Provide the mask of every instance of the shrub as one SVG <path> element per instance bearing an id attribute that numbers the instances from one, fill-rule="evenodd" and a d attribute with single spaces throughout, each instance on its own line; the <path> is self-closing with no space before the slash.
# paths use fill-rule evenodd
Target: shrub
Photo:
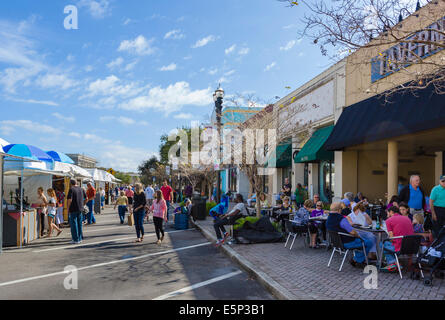
<path id="1" fill-rule="evenodd" d="M 207 202 L 206 205 L 206 212 L 208 216 L 210 211 L 210 210 L 217 205 L 215 201 L 214 203 L 213 201 L 211 202 Z"/>
<path id="2" fill-rule="evenodd" d="M 248 216 L 248 217 L 238 219 L 236 222 L 236 223 L 233 228 L 234 230 L 238 230 L 239 229 L 243 226 L 246 221 L 248 221 L 253 224 L 253 223 L 257 222 L 260 218 Z M 281 230 L 281 226 L 279 223 L 275 222 L 271 222 L 274 227 L 277 231 L 279 231 Z"/>

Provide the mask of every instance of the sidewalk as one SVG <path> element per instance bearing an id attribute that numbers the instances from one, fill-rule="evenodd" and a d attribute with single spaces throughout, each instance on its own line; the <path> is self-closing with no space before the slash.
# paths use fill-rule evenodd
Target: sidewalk
<path id="1" fill-rule="evenodd" d="M 255 277 L 279 299 L 288 300 L 308 299 L 327 300 L 339 300 L 343 299 L 354 300 L 397 300 L 401 299 L 424 300 L 445 300 L 445 280 L 434 278 L 432 287 L 425 286 L 422 280 L 411 280 L 408 273 L 403 273 L 403 280 L 398 274 L 378 273 L 378 289 L 364 289 L 364 280 L 370 275 L 364 273 L 362 269 L 353 268 L 346 260 L 341 272 L 337 271 L 342 261 L 339 254 L 335 254 L 330 267 L 327 267 L 331 252 L 324 249 L 313 249 L 305 248 L 302 238 L 297 237 L 292 250 L 288 249 L 290 244 L 284 249 L 284 242 L 276 243 L 254 244 L 245 245 L 235 244 L 224 244 L 220 249 Z M 215 242 L 216 238 L 212 220 L 210 216 L 205 220 L 196 220 L 195 225 L 208 240 Z M 347 260 L 353 255 L 349 254 Z"/>

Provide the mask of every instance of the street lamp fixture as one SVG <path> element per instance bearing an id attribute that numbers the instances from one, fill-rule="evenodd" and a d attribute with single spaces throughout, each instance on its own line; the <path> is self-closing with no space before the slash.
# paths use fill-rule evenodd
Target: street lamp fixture
<path id="1" fill-rule="evenodd" d="M 216 90 L 213 95 L 213 97 L 215 104 L 216 118 L 217 124 L 217 128 L 219 140 L 220 140 L 221 136 L 221 119 L 222 107 L 224 95 L 224 91 L 221 87 L 220 84 L 219 86 Z M 220 187 L 221 181 L 220 173 L 218 170 L 217 177 L 217 203 L 219 203 L 221 199 L 221 191 Z M 221 149 L 220 144 L 217 149 L 217 159 L 221 159 Z"/>

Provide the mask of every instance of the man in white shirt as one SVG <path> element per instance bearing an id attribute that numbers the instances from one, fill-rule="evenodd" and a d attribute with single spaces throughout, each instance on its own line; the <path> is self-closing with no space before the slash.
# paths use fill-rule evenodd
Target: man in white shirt
<path id="1" fill-rule="evenodd" d="M 152 185 L 148 185 L 146 189 L 145 190 L 145 194 L 147 201 L 147 205 L 149 205 L 151 207 L 153 201 L 154 193 L 154 189 L 150 186 Z"/>
<path id="2" fill-rule="evenodd" d="M 241 194 L 236 194 L 235 200 L 236 204 L 234 208 L 228 213 L 216 218 L 214 224 L 214 228 L 216 233 L 217 239 L 216 246 L 222 245 L 229 235 L 225 230 L 224 225 L 233 224 L 233 218 L 240 213 L 244 214 L 246 210 L 244 204 L 243 198 Z M 221 230 L 225 236 L 222 238 Z"/>

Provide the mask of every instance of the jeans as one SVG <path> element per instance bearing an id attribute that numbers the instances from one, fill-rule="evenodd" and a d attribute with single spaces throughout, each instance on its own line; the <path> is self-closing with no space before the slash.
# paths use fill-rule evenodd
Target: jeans
<path id="1" fill-rule="evenodd" d="M 362 246 L 362 242 L 360 238 L 356 238 L 355 240 L 347 243 L 344 243 L 344 247 L 347 249 L 359 249 L 355 253 L 353 260 L 358 263 L 364 263 L 365 261 L 365 256 L 364 254 L 368 255 L 372 246 L 372 242 L 368 239 L 363 239 L 364 241 L 365 249 L 365 253 L 363 253 Z"/>
<path id="2" fill-rule="evenodd" d="M 105 197 L 102 196 L 101 199 L 101 206 L 103 209 L 105 201 Z"/>
<path id="3" fill-rule="evenodd" d="M 434 235 L 434 238 L 437 239 L 440 231 L 443 226 L 444 226 L 445 222 L 445 209 L 444 207 L 440 207 L 434 206 L 435 214 L 436 212 L 437 221 L 432 221 L 433 226 L 432 230 Z"/>
<path id="4" fill-rule="evenodd" d="M 167 220 L 169 220 L 169 215 L 170 201 L 168 200 L 166 200 L 167 214 Z"/>
<path id="5" fill-rule="evenodd" d="M 383 254 L 385 257 L 386 262 L 388 265 L 396 263 L 396 260 L 393 253 L 384 250 L 386 249 L 390 250 L 395 251 L 394 245 L 390 241 L 386 241 L 385 243 L 384 241 L 384 247 L 383 244 L 381 242 L 380 245 L 381 249 L 382 247 L 383 246 Z"/>
<path id="6" fill-rule="evenodd" d="M 360 238 L 369 240 L 372 244 L 372 245 L 369 251 L 370 252 L 376 253 L 377 252 L 376 248 L 377 238 L 373 233 L 364 231 L 358 231 Z"/>
<path id="7" fill-rule="evenodd" d="M 121 224 L 123 224 L 125 219 L 126 206 L 124 205 L 119 205 L 118 208 L 118 212 Z"/>
<path id="8" fill-rule="evenodd" d="M 89 211 L 87 215 L 88 224 L 95 223 L 96 221 L 95 219 L 93 210 L 94 206 L 94 200 L 91 200 L 87 202 L 87 204 Z"/>
<path id="9" fill-rule="evenodd" d="M 71 231 L 72 239 L 74 242 L 78 242 L 82 240 L 83 239 L 82 228 L 82 216 L 81 212 L 73 212 L 69 213 L 69 220 Z"/>
<path id="10" fill-rule="evenodd" d="M 226 233 L 226 231 L 224 227 L 224 225 L 229 224 L 229 220 L 227 217 L 223 219 L 217 218 L 217 216 L 214 222 L 214 227 L 218 241 L 222 239 L 221 231 L 224 233 Z"/>
<path id="11" fill-rule="evenodd" d="M 140 238 L 142 236 L 144 236 L 144 232 L 143 221 L 145 215 L 145 211 L 144 209 L 140 209 L 140 210 L 133 212 L 133 214 L 135 225 L 137 236 L 137 238 Z"/>

